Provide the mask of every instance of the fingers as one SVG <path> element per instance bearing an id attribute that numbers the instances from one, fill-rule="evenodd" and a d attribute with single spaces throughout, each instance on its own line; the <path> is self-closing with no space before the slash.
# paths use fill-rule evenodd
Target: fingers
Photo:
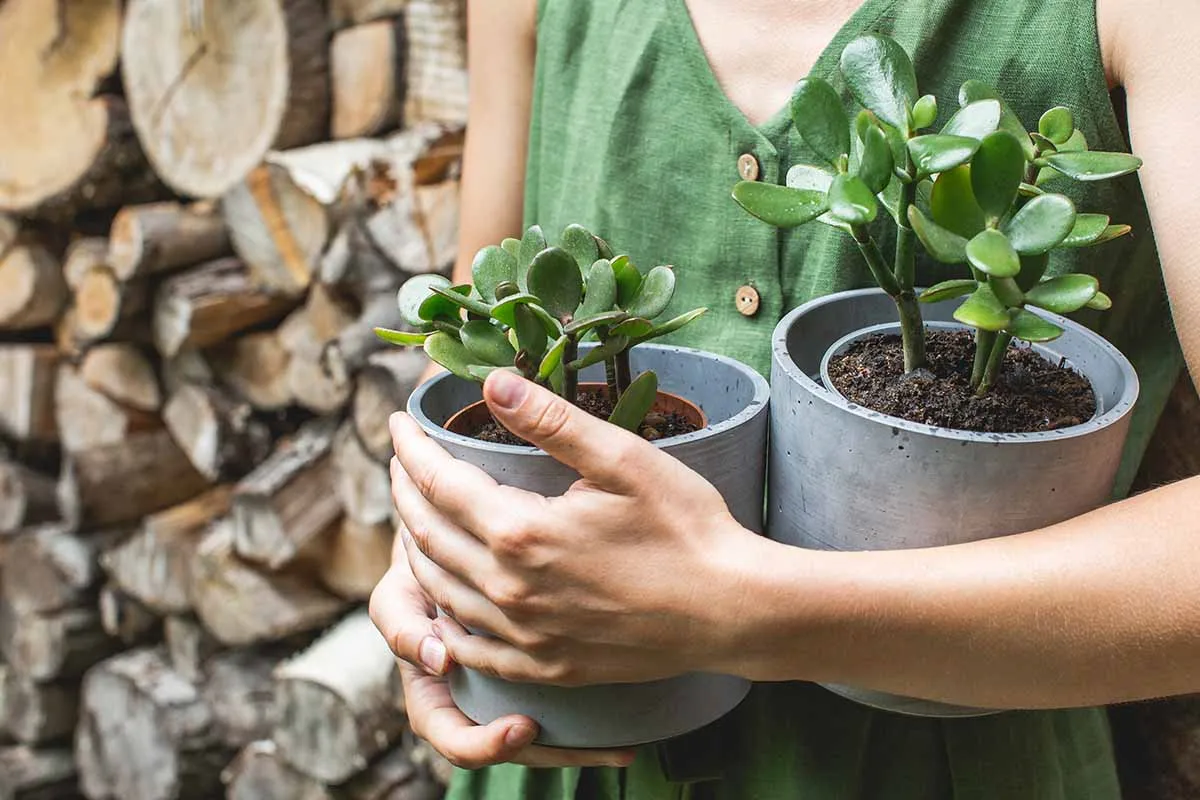
<path id="1" fill-rule="evenodd" d="M 437 637 L 432 627 L 434 608 L 413 577 L 406 559 L 398 559 L 388 570 L 372 592 L 369 604 L 369 616 L 397 657 L 412 664 L 419 664 L 432 675 L 443 675 L 449 670 L 451 663 L 444 645 Z"/>
<path id="2" fill-rule="evenodd" d="M 633 750 L 564 750 L 530 744 L 539 731 L 533 720 L 519 715 L 505 716 L 486 725 L 478 725 L 465 716 L 454 704 L 444 679 L 434 678 L 407 664 L 400 665 L 405 691 L 406 710 L 412 731 L 459 768 L 477 769 L 494 764 L 510 762 L 532 767 L 593 766 L 628 766 L 634 758 Z"/>
<path id="3" fill-rule="evenodd" d="M 582 476 L 607 489 L 624 493 L 632 492 L 635 482 L 631 476 L 641 472 L 630 461 L 636 458 L 657 458 L 659 451 L 633 434 L 585 412 L 554 393 L 509 372 L 496 369 L 484 384 L 484 397 L 497 420 L 514 434 L 539 447 L 556 460 L 574 469 Z"/>
<path id="4" fill-rule="evenodd" d="M 440 618 L 434 621 L 434 630 L 455 662 L 488 675 L 515 682 L 527 682 L 567 686 L 577 684 L 580 676 L 574 666 L 556 662 L 545 663 L 536 659 L 524 651 L 502 640 L 473 635 L 454 620 L 449 618 Z"/>

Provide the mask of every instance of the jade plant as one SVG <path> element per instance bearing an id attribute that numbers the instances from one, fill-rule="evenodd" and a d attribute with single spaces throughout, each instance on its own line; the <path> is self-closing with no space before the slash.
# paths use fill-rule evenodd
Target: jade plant
<path id="1" fill-rule="evenodd" d="M 1019 119 L 989 85 L 973 80 L 962 85 L 957 112 L 937 131 L 938 105 L 934 95 L 920 95 L 912 61 L 904 49 L 890 37 L 869 33 L 850 42 L 840 56 L 840 75 L 860 108 L 852 121 L 835 86 L 819 77 L 799 81 L 790 102 L 796 132 L 823 164 L 791 166 L 784 186 L 742 180 L 733 189 L 733 199 L 754 217 L 779 228 L 792 228 L 818 221 L 845 232 L 857 246 L 875 282 L 896 303 L 906 373 L 926 367 L 926 335 L 920 303 L 971 294 L 954 316 L 976 330 L 975 389 L 987 392 L 1012 338 L 1046 342 L 1057 328 L 1023 308 L 1028 304 L 1064 313 L 1088 306 L 1102 309 L 1110 303 L 1090 276 L 1067 276 L 1043 281 L 1051 249 L 1102 243 L 1129 232 L 1127 226 L 1114 226 L 1102 215 L 1077 213 L 1069 198 L 1040 188 L 1058 176 L 1087 181 L 1120 176 L 1136 170 L 1141 162 L 1128 154 L 1092 152 L 1067 109 L 1053 108 L 1042 117 L 1038 132 L 1027 133 Z M 915 285 L 917 241 L 939 262 L 970 264 L 970 278 L 943 283 L 921 293 Z M 873 229 L 882 207 L 895 227 L 894 250 L 885 256 Z"/>
<path id="2" fill-rule="evenodd" d="M 657 394 L 657 375 L 651 370 L 632 377 L 629 352 L 638 345 L 675 332 L 706 312 L 702 307 L 663 322 L 655 321 L 669 306 L 675 291 L 675 273 L 670 266 L 655 266 L 643 274 L 626 255 L 615 255 L 606 241 L 574 223 L 564 229 L 556 246 L 549 246 L 541 226 L 531 225 L 520 240 L 513 238 L 480 249 L 473 260 L 471 283 L 456 285 L 440 274 L 416 275 L 402 285 L 397 297 L 402 319 L 415 330 L 375 329 L 382 340 L 401 346 L 422 346 L 430 358 L 458 377 L 482 383 L 496 369 L 505 369 L 552 389 L 575 405 L 579 400 L 578 372 L 592 365 L 604 364 L 608 397 L 613 409 L 608 421 L 636 432 L 652 406 Z M 581 356 L 578 348 L 583 341 L 595 341 L 595 346 Z"/>

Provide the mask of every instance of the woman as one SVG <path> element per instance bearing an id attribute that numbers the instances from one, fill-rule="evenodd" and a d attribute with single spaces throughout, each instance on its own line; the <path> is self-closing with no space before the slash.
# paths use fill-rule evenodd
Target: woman
<path id="1" fill-rule="evenodd" d="M 450 797 L 825 798 L 1119 798 L 1103 703 L 1200 689 L 1200 549 L 1195 548 L 1200 481 L 1180 482 L 1048 529 L 988 542 L 916 552 L 814 553 L 764 541 L 733 524 L 711 485 L 633 436 L 589 435 L 599 424 L 526 382 L 497 373 L 484 388 L 494 412 L 505 425 L 580 471 L 586 480 L 562 498 L 547 500 L 499 486 L 447 456 L 402 413 L 394 417 L 393 490 L 409 534 L 397 538 L 394 564 L 372 598 L 372 616 L 400 658 L 412 727 L 461 767 Z M 1200 235 L 1190 216 L 1200 197 L 1184 177 L 1200 173 L 1200 152 L 1188 137 L 1200 96 L 1200 7 L 1184 0 L 1007 0 L 477 0 L 468 8 L 472 95 L 464 176 L 460 279 L 475 251 L 536 221 L 551 231 L 579 221 L 643 263 L 673 263 L 681 272 L 678 308 L 707 305 L 711 315 L 683 332 L 687 344 L 731 355 L 767 372 L 770 331 L 783 313 L 813 296 L 869 283 L 849 240 L 820 225 L 780 234 L 737 209 L 728 192 L 740 177 L 779 183 L 789 164 L 812 160 L 785 113 L 792 86 L 805 74 L 833 77 L 842 46 L 868 29 L 892 35 L 914 56 L 921 88 L 952 111 L 959 84 L 975 77 L 997 86 L 1029 126 L 1051 105 L 1069 106 L 1096 150 L 1126 147 L 1108 90 L 1125 88 L 1132 148 L 1146 161 L 1139 178 L 1077 188 L 1082 203 L 1133 225 L 1137 234 L 1058 266 L 1095 273 L 1118 304 L 1101 331 L 1132 358 L 1145 391 L 1125 465 L 1126 485 L 1185 353 L 1200 376 Z M 535 725 L 519 716 L 476 727 L 453 707 L 442 677 L 456 663 L 519 680 L 573 683 L 644 680 L 696 669 L 728 671 L 760 682 L 735 713 L 705 731 L 637 753 L 555 751 L 533 745 Z M 874 711 L 833 696 L 807 681 L 832 681 L 966 705 L 1021 710 L 975 719 L 930 721 Z M 486 641 L 430 614 L 433 601 L 501 636 Z M 757 312 L 744 316 L 733 298 L 749 287 Z M 625 485 L 628 474 L 654 475 L 654 481 Z"/>

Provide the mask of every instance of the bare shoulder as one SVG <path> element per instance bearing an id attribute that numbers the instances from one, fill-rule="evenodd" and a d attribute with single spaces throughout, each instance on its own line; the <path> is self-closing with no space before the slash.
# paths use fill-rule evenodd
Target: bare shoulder
<path id="1" fill-rule="evenodd" d="M 1196 50 L 1197 34 L 1200 29 L 1200 4 L 1193 0 L 1095 0 L 1100 45 L 1110 85 L 1125 86 L 1139 74 L 1153 73 L 1167 68 L 1182 55 Z M 1200 80 L 1200 74 L 1191 76 Z"/>

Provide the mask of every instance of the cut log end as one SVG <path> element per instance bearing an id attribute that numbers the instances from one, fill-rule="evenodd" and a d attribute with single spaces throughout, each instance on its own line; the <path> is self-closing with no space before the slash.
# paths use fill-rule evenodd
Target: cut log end
<path id="1" fill-rule="evenodd" d="M 99 345 L 89 350 L 80 365 L 79 373 L 85 384 L 116 402 L 147 412 L 158 411 L 162 404 L 161 391 L 153 367 L 143 352 L 133 345 L 119 343 Z"/>
<path id="2" fill-rule="evenodd" d="M 230 254 L 230 244 L 222 217 L 212 209 L 169 202 L 125 207 L 114 218 L 110 233 L 107 256 L 108 264 L 119 279 L 123 281 L 169 271 L 194 264 L 213 260 Z"/>
<path id="3" fill-rule="evenodd" d="M 65 305 L 68 296 L 66 283 L 60 265 L 48 251 L 39 244 L 32 243 L 12 247 L 0 255 L 0 330 L 20 330 L 48 326 L 55 320 Z"/>
<path id="4" fill-rule="evenodd" d="M 216 387 L 184 384 L 173 393 L 164 410 L 164 422 L 197 470 L 209 480 L 240 477 L 260 462 L 270 450 L 269 432 L 264 425 L 253 417 L 250 405 L 233 400 Z"/>
<path id="5" fill-rule="evenodd" d="M 375 135 L 387 130 L 398 122 L 402 102 L 403 50 L 404 28 L 402 20 L 386 19 L 342 30 L 334 36 L 331 49 L 333 107 L 332 134 L 336 140 Z"/>

